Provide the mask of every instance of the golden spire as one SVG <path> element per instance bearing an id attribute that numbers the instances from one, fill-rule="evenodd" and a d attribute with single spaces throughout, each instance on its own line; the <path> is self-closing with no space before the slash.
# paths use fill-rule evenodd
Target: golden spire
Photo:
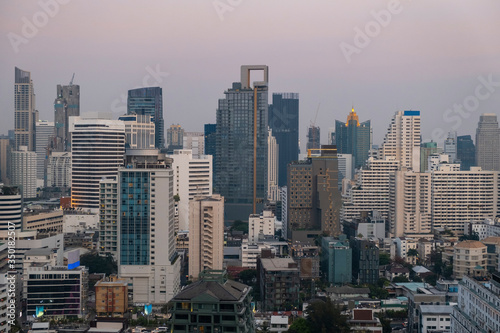
<path id="1" fill-rule="evenodd" d="M 356 113 L 355 112 L 353 106 L 352 109 L 347 118 L 346 127 L 348 126 L 350 120 L 355 120 L 357 124 L 358 128 L 360 126 L 359 119 Z"/>

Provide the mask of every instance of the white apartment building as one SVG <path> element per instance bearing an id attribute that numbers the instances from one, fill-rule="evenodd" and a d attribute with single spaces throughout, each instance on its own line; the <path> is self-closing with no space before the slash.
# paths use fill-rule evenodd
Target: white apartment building
<path id="1" fill-rule="evenodd" d="M 19 186 L 24 199 L 32 198 L 36 198 L 37 180 L 37 154 L 33 151 L 28 151 L 28 146 L 20 146 L 18 151 L 11 151 L 10 162 L 11 172 L 10 170 L 11 180 L 11 184 L 14 186 Z"/>
<path id="2" fill-rule="evenodd" d="M 259 236 L 263 237 L 264 236 L 275 236 L 275 218 L 274 214 L 270 211 L 265 210 L 259 216 L 258 214 L 254 215 L 253 214 L 249 216 L 249 226 L 248 243 L 253 244 L 259 241 Z"/>
<path id="3" fill-rule="evenodd" d="M 9 310 L 8 306 L 12 297 L 8 297 L 9 285 L 10 280 L 7 280 L 11 275 L 6 272 L 4 273 L 0 273 L 0 333 L 9 333 L 11 327 L 10 323 L 10 319 L 8 316 Z"/>
<path id="4" fill-rule="evenodd" d="M 490 281 L 478 281 L 473 278 L 466 276 L 459 282 L 458 305 L 453 306 L 453 313 L 451 319 L 451 333 L 486 333 L 500 332 L 500 275 L 494 272 Z"/>
<path id="5" fill-rule="evenodd" d="M 488 237 L 496 237 L 500 236 L 500 224 L 496 223 L 493 218 L 487 218 L 482 221 L 477 221 L 465 222 L 464 231 L 464 235 L 470 235 L 471 233 L 475 233 L 479 235 L 479 240 L 482 240 Z"/>
<path id="6" fill-rule="evenodd" d="M 201 158 L 201 156 L 205 155 L 204 142 L 204 133 L 202 132 L 184 132 L 183 137 L 183 149 L 186 150 L 191 150 L 194 158 Z"/>
<path id="7" fill-rule="evenodd" d="M 71 166 L 72 171 L 71 186 L 71 201 L 72 207 L 97 211 L 99 207 L 99 182 L 103 178 L 117 175 L 118 169 L 123 163 L 123 159 L 125 151 L 125 128 L 124 121 L 105 119 L 106 116 L 101 114 L 92 114 L 85 117 L 69 117 L 69 131 L 71 134 L 71 146 L 72 155 Z"/>
<path id="8" fill-rule="evenodd" d="M 420 170 L 420 143 L 421 139 L 420 124 L 420 111 L 397 111 L 392 119 L 388 129 L 383 143 L 379 151 L 379 158 L 383 159 L 386 157 L 393 157 L 400 162 L 401 167 L 418 171 Z"/>
<path id="9" fill-rule="evenodd" d="M 266 243 L 262 243 L 250 244 L 247 240 L 243 240 L 241 247 L 240 254 L 241 262 L 242 260 L 241 266 L 244 267 L 256 269 L 257 267 L 257 259 L 261 254 L 262 249 L 270 249 L 272 253 L 276 254 L 276 248 Z"/>
<path id="10" fill-rule="evenodd" d="M 53 152 L 48 156 L 47 169 L 47 187 L 58 187 L 62 188 L 71 186 L 71 152 Z"/>
<path id="11" fill-rule="evenodd" d="M 197 196 L 189 202 L 189 274 L 190 280 L 197 280 L 201 272 L 206 269 L 215 270 L 221 270 L 223 267 L 224 223 L 224 198 L 217 194 L 209 196 Z"/>
<path id="12" fill-rule="evenodd" d="M 98 222 L 99 230 L 99 252 L 102 254 L 110 254 L 117 260 L 118 252 L 119 232 L 118 228 L 119 222 L 119 216 L 118 209 L 119 205 L 118 182 L 116 178 L 107 178 L 100 181 L 100 201 L 99 224 Z"/>
<path id="13" fill-rule="evenodd" d="M 189 226 L 189 202 L 196 196 L 208 196 L 212 195 L 213 167 L 212 155 L 201 155 L 199 159 L 194 157 L 191 150 L 174 150 L 173 155 L 168 155 L 173 159 L 172 168 L 174 172 L 174 195 L 179 195 L 179 201 L 177 202 L 178 212 L 178 228 L 176 225 L 176 230 L 188 230 Z"/>
<path id="14" fill-rule="evenodd" d="M 54 134 L 54 122 L 50 122 L 45 120 L 40 120 L 35 123 L 35 149 L 37 157 L 37 177 L 39 188 L 44 186 L 45 171 L 46 165 L 45 165 L 49 140 Z"/>
<path id="15" fill-rule="evenodd" d="M 451 315 L 453 311 L 453 307 L 450 305 L 425 305 L 421 304 L 418 306 L 419 320 L 419 325 L 418 332 L 421 333 L 435 333 L 433 332 L 447 333 L 451 332 Z"/>
<path id="16" fill-rule="evenodd" d="M 353 178 L 353 161 L 352 154 L 339 154 L 337 155 L 338 161 L 338 174 L 339 188 L 341 188 L 343 179 L 350 180 Z"/>
<path id="17" fill-rule="evenodd" d="M 154 117 L 151 115 L 140 115 L 132 114 L 130 115 L 125 115 L 118 118 L 119 120 L 124 122 L 125 128 L 126 144 L 127 148 L 134 149 L 155 149 L 155 124 L 152 120 Z"/>

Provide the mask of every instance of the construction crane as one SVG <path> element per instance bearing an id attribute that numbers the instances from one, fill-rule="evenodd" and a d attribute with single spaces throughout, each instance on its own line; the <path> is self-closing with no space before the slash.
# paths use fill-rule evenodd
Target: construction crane
<path id="1" fill-rule="evenodd" d="M 73 73 L 72 78 L 69 84 L 70 88 L 73 84 L 74 78 L 75 77 L 75 73 Z"/>

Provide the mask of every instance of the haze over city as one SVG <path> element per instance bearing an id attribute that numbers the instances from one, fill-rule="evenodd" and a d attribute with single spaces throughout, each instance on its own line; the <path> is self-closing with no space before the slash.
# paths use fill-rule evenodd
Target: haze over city
<path id="1" fill-rule="evenodd" d="M 302 150 L 305 146 L 306 129 L 317 115 L 316 124 L 321 127 L 322 142 L 326 144 L 328 128 L 333 127 L 335 119 L 344 120 L 353 105 L 361 121 L 372 119 L 374 144 L 380 144 L 395 110 L 421 110 L 423 140 L 445 138 L 435 133 L 456 130 L 459 135 L 474 133 L 481 113 L 497 113 L 500 97 L 499 45 L 498 40 L 500 3 L 492 0 L 472 3 L 468 1 L 376 1 L 366 2 L 290 1 L 150 1 L 146 3 L 131 1 L 61 1 L 58 8 L 46 9 L 37 1 L 0 3 L 0 28 L 3 36 L 0 43 L 0 107 L 4 115 L 0 130 L 4 134 L 14 127 L 14 102 L 12 96 L 15 66 L 31 72 L 40 118 L 53 121 L 53 107 L 57 84 L 68 84 L 75 72 L 74 83 L 81 86 L 81 111 L 112 111 L 115 119 L 126 112 L 126 90 L 146 85 L 163 87 L 165 125 L 180 124 L 188 131 L 202 131 L 204 123 L 214 123 L 217 101 L 239 76 L 240 66 L 246 64 L 264 64 L 269 66 L 269 92 L 296 92 L 300 94 L 300 135 Z M 453 104 L 466 106 L 460 114 Z M 478 89 L 481 97 L 474 99 Z"/>

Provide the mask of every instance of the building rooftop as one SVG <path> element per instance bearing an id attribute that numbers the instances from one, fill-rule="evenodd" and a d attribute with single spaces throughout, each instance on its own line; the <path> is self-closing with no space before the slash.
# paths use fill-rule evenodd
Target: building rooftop
<path id="1" fill-rule="evenodd" d="M 56 249 L 48 248 L 35 248 L 28 250 L 23 254 L 26 256 L 49 256 L 56 251 L 57 251 L 57 247 Z"/>
<path id="2" fill-rule="evenodd" d="M 267 271 L 293 271 L 298 270 L 297 264 L 295 262 L 292 258 L 286 257 L 288 258 L 261 258 L 261 263 L 263 268 Z"/>
<path id="3" fill-rule="evenodd" d="M 500 237 L 495 237 L 492 236 L 488 237 L 482 240 L 483 243 L 495 244 L 500 245 Z"/>
<path id="4" fill-rule="evenodd" d="M 326 288 L 327 293 L 344 294 L 369 294 L 371 289 L 367 288 L 356 288 L 348 286 L 344 286 L 340 287 L 334 287 Z"/>
<path id="5" fill-rule="evenodd" d="M 473 240 L 465 240 L 455 245 L 455 248 L 481 248 L 486 247 L 482 242 Z"/>
<path id="6" fill-rule="evenodd" d="M 449 305 L 420 305 L 420 310 L 422 314 L 451 314 L 453 311 L 453 306 Z"/>
<path id="7" fill-rule="evenodd" d="M 246 296 L 251 288 L 244 284 L 231 280 L 227 280 L 223 283 L 216 281 L 210 281 L 200 280 L 187 286 L 176 295 L 172 300 L 177 301 L 189 301 L 201 295 L 207 295 L 211 296 L 219 301 L 228 301 L 235 302 L 240 300 Z"/>

